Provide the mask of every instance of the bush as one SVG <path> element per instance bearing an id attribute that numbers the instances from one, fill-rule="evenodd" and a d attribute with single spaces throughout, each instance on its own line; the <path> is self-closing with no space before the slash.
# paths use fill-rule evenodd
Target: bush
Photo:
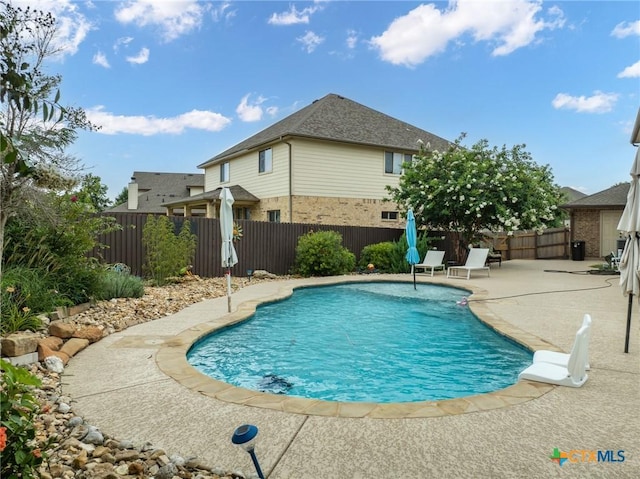
<path id="1" fill-rule="evenodd" d="M 178 275 L 182 268 L 192 263 L 196 248 L 197 236 L 191 233 L 189 220 L 185 220 L 178 235 L 174 234 L 174 225 L 168 217 L 149 215 L 143 229 L 142 243 L 145 249 L 145 263 L 143 267 L 146 276 L 156 285 L 164 285 L 170 277 Z"/>
<path id="2" fill-rule="evenodd" d="M 141 298 L 144 294 L 144 285 L 142 279 L 124 272 L 108 271 L 102 277 L 102 284 L 98 295 L 98 299 L 107 300 L 114 298 Z"/>
<path id="3" fill-rule="evenodd" d="M 324 276 L 339 275 L 351 272 L 355 266 L 355 255 L 342 246 L 342 237 L 339 232 L 331 231 L 321 231 L 319 232 L 311 232 L 300 237 L 296 249 L 296 272 L 303 276 Z"/>
<path id="4" fill-rule="evenodd" d="M 0 360 L 0 367 L 2 371 L 0 378 L 0 477 L 8 479 L 21 478 L 31 479 L 39 477 L 37 469 L 46 457 L 46 450 L 52 445 L 50 441 L 39 443 L 36 437 L 36 418 L 40 412 L 40 406 L 32 392 L 32 388 L 41 386 L 40 380 L 24 368 L 16 367 L 4 360 Z"/>
<path id="5" fill-rule="evenodd" d="M 365 269 L 369 263 L 373 264 L 378 272 L 391 273 L 406 273 L 411 271 L 411 267 L 406 260 L 406 253 L 408 248 L 405 234 L 404 233 L 398 241 L 378 243 L 366 246 L 361 253 L 359 264 L 360 269 Z M 417 243 L 417 248 L 420 254 L 421 260 L 425 256 L 431 241 L 432 240 L 424 234 L 418 236 Z"/>

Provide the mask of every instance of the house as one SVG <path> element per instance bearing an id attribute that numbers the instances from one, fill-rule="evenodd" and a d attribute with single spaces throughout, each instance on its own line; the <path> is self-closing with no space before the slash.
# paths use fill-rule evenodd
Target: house
<path id="1" fill-rule="evenodd" d="M 229 187 L 234 197 L 235 218 L 262 221 L 389 227 L 403 227 L 404 223 L 395 204 L 390 201 L 385 186 L 398 186 L 403 163 L 412 159 L 419 149 L 419 140 L 436 150 L 449 148 L 450 142 L 433 134 L 336 94 L 329 94 L 197 166 L 204 169 L 204 190 L 202 194 L 165 203 L 166 208 L 194 209 L 205 210 L 208 217 L 215 217 L 218 210 L 219 194 L 222 187 Z"/>
<path id="2" fill-rule="evenodd" d="M 144 172 L 135 171 L 128 186 L 128 201 L 107 210 L 109 212 L 159 213 L 180 216 L 184 215 L 184 208 L 166 208 L 167 203 L 179 199 L 201 194 L 204 190 L 204 173 L 178 173 Z M 187 210 L 187 216 L 204 216 L 205 210 Z"/>
<path id="3" fill-rule="evenodd" d="M 583 197 L 561 206 L 568 210 L 570 215 L 571 241 L 585 241 L 585 257 L 601 258 L 612 252 L 617 250 L 617 241 L 620 237 L 617 226 L 625 206 L 630 183 L 621 183 L 607 189 L 591 195 Z"/>

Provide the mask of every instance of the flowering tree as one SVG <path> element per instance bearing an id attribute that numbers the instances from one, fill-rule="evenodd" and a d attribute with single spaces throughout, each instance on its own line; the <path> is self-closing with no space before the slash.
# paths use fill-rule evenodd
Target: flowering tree
<path id="1" fill-rule="evenodd" d="M 446 152 L 431 151 L 430 146 L 420 143 L 420 150 L 413 162 L 404 164 L 404 171 L 397 188 L 387 186 L 392 199 L 404 209 L 413 208 L 418 225 L 433 229 L 446 230 L 457 233 L 460 247 L 480 239 L 482 230 L 502 230 L 512 234 L 515 230 L 533 229 L 539 231 L 558 224 L 558 205 L 561 201 L 561 194 L 558 186 L 554 184 L 550 167 L 536 165 L 529 153 L 524 150 L 525 145 L 516 145 L 509 149 L 505 145 L 501 148 L 489 147 L 488 140 L 481 140 L 470 148 L 462 147 L 463 133 Z"/>

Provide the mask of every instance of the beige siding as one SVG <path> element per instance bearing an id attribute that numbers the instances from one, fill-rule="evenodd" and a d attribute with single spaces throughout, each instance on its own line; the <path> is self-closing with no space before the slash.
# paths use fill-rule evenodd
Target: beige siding
<path id="1" fill-rule="evenodd" d="M 293 195 L 303 196 L 382 199 L 389 196 L 385 189 L 386 185 L 398 186 L 398 175 L 388 175 L 384 173 L 384 150 L 361 146 L 347 145 L 336 143 L 296 139 L 292 141 L 293 149 Z"/>
<path id="2" fill-rule="evenodd" d="M 205 170 L 205 190 L 210 191 L 222 186 L 239 185 L 252 194 L 260 198 L 265 198 L 288 195 L 289 183 L 288 176 L 289 160 L 288 144 L 281 144 L 272 146 L 272 171 L 268 173 L 258 173 L 258 150 L 253 151 L 246 154 L 230 160 L 229 182 L 220 184 L 220 164 L 213 165 Z"/>

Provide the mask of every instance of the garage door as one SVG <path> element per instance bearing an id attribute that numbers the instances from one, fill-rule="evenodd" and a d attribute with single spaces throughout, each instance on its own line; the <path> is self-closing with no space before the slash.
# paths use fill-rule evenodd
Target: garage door
<path id="1" fill-rule="evenodd" d="M 622 214 L 622 210 L 610 211 L 605 210 L 601 212 L 600 226 L 601 224 L 600 241 L 601 248 L 600 255 L 604 256 L 616 250 L 616 241 L 620 236 L 617 227 Z"/>

